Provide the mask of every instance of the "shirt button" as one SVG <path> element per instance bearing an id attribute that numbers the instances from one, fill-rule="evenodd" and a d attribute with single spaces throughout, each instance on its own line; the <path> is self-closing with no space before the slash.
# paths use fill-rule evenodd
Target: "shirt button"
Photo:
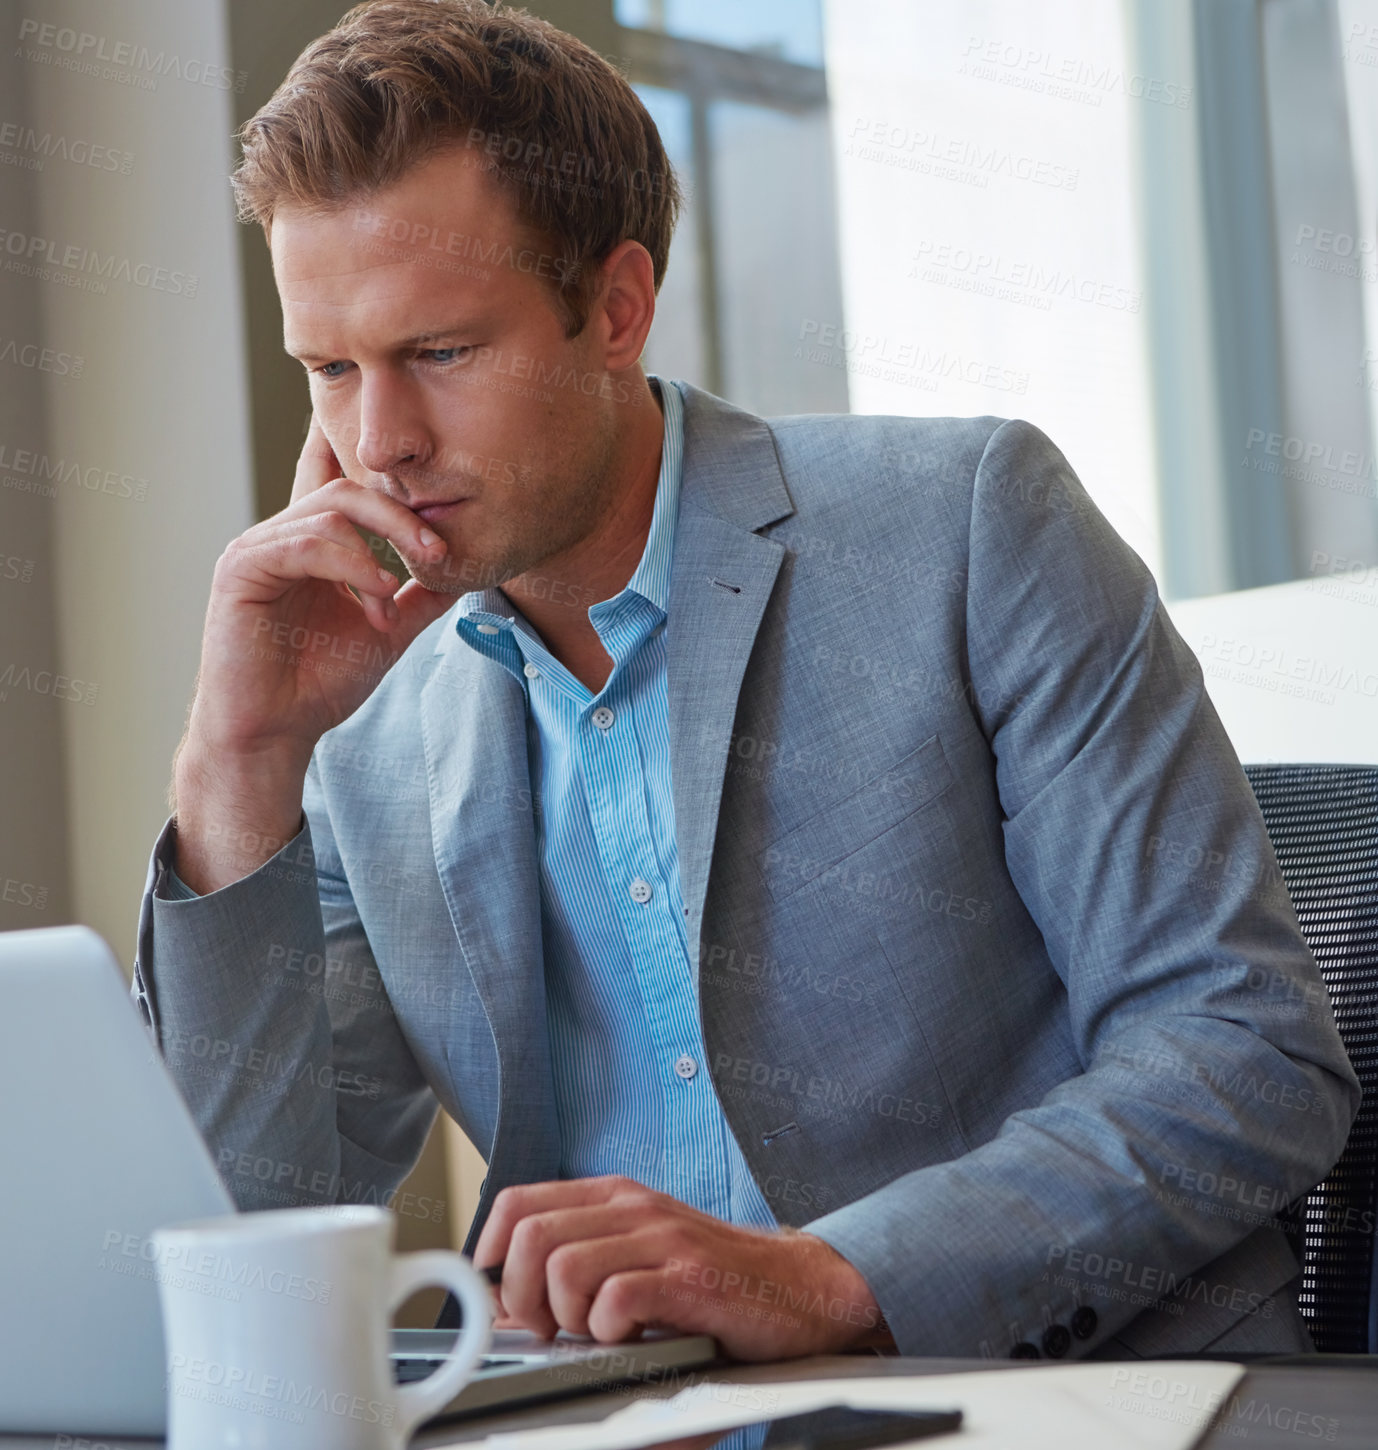
<path id="1" fill-rule="evenodd" d="M 1092 1337 L 1098 1325 L 1098 1317 L 1094 1309 L 1089 1306 L 1081 1306 L 1074 1311 L 1070 1321 L 1070 1328 L 1072 1333 L 1076 1338 L 1084 1340 Z"/>
<path id="2" fill-rule="evenodd" d="M 524 675 L 529 679 L 534 679 L 539 678 L 540 674 L 538 667 L 531 663 L 525 663 L 523 671 Z"/>
<path id="3" fill-rule="evenodd" d="M 591 717 L 592 723 L 601 731 L 607 731 L 614 722 L 615 716 L 613 711 L 605 706 L 594 709 Z"/>
<path id="4" fill-rule="evenodd" d="M 629 888 L 629 894 L 634 901 L 643 904 L 651 900 L 653 893 L 651 885 L 642 878 L 638 877 L 631 882 Z"/>
<path id="5" fill-rule="evenodd" d="M 688 1055 L 682 1055 L 675 1064 L 675 1071 L 685 1081 L 692 1079 L 696 1074 L 698 1069 L 696 1061 Z"/>
<path id="6" fill-rule="evenodd" d="M 1065 1325 L 1055 1324 L 1044 1331 L 1041 1341 L 1043 1351 L 1049 1358 L 1056 1359 L 1064 1358 L 1071 1346 L 1072 1337 Z"/>
<path id="7" fill-rule="evenodd" d="M 478 632 L 485 635 L 495 635 L 500 633 L 500 628 L 494 625 L 484 623 L 476 626 Z"/>

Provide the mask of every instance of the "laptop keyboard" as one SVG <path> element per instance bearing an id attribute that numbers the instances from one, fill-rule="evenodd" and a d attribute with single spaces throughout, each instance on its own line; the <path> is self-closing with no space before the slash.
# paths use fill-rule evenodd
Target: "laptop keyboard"
<path id="1" fill-rule="evenodd" d="M 394 1383 L 403 1384 L 425 1379 L 445 1362 L 441 1357 L 409 1357 L 392 1359 Z M 533 1356 L 488 1354 L 481 1357 L 479 1364 L 480 1370 L 530 1363 Z"/>

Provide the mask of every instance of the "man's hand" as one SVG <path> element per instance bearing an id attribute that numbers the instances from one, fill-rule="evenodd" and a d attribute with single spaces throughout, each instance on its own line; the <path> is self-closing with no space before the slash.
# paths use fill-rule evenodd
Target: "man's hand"
<path id="1" fill-rule="evenodd" d="M 287 508 L 233 540 L 216 565 L 203 638 L 201 665 L 188 727 L 175 767 L 178 873 L 201 894 L 236 880 L 267 860 L 299 830 L 304 773 L 318 738 L 355 711 L 414 638 L 453 603 L 451 596 L 428 591 L 413 579 L 398 590 L 396 577 L 381 567 L 355 525 L 392 540 L 413 557 L 439 561 L 447 547 L 412 511 L 382 493 L 344 478 L 331 446 L 313 417 Z"/>
<path id="2" fill-rule="evenodd" d="M 884 1325 L 877 1303 L 858 1271 L 822 1239 L 794 1230 L 771 1232 L 732 1226 L 623 1177 L 611 1176 L 509 1187 L 498 1195 L 473 1254 L 477 1267 L 503 1263 L 500 1297 L 506 1320 L 548 1337 L 560 1329 L 608 1342 L 635 1339 L 647 1325 L 713 1335 L 732 1358 L 766 1360 L 840 1351 L 874 1341 Z"/>

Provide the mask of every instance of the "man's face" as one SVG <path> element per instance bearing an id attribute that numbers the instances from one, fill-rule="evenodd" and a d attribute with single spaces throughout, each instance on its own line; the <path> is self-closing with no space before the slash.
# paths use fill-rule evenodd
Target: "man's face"
<path id="1" fill-rule="evenodd" d="M 551 562 L 590 533 L 608 510 L 619 426 L 630 392 L 625 373 L 607 376 L 606 330 L 594 322 L 566 340 L 547 279 L 568 265 L 522 227 L 511 204 L 461 145 L 430 156 L 389 187 L 322 215 L 283 206 L 272 219 L 271 251 L 284 314 L 286 349 L 308 367 L 313 408 L 346 476 L 414 508 L 450 547 L 440 565 L 403 558 L 424 586 L 454 595 L 511 579 Z"/>

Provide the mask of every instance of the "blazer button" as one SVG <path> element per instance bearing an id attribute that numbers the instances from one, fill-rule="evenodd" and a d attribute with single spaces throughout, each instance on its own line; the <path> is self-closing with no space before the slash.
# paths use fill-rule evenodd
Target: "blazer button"
<path id="1" fill-rule="evenodd" d="M 1067 1327 L 1055 1323 L 1044 1332 L 1041 1342 L 1044 1353 L 1051 1359 L 1060 1359 L 1066 1355 L 1071 1345 L 1072 1339 Z"/>
<path id="2" fill-rule="evenodd" d="M 1084 1340 L 1092 1337 L 1098 1326 L 1098 1317 L 1095 1310 L 1089 1306 L 1081 1306 L 1074 1311 L 1070 1321 L 1071 1332 L 1076 1338 Z"/>
<path id="3" fill-rule="evenodd" d="M 1014 1359 L 1031 1359 L 1036 1360 L 1041 1358 L 1039 1349 L 1032 1343 L 1028 1341 L 1021 1341 L 1012 1348 L 1009 1358 Z"/>

